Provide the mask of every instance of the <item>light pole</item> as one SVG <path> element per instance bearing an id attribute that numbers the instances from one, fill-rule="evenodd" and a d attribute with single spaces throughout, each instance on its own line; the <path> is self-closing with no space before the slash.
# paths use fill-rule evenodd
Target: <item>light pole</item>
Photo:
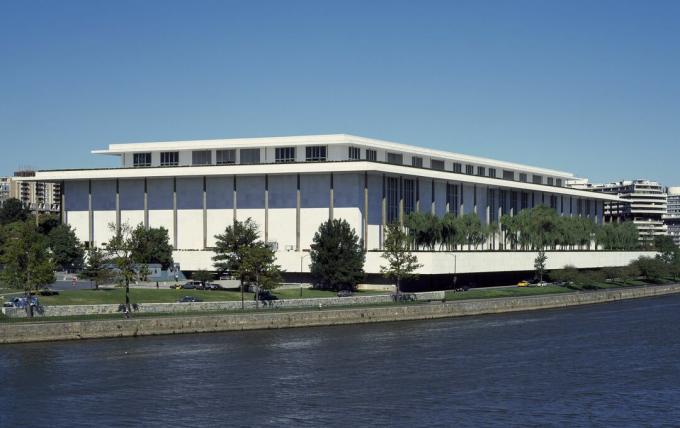
<path id="1" fill-rule="evenodd" d="M 453 280 L 453 284 L 454 290 L 456 289 L 457 275 L 457 256 L 454 252 L 454 254 L 452 254 L 454 259 L 454 265 Z"/>
<path id="2" fill-rule="evenodd" d="M 309 254 L 302 254 L 300 257 L 300 273 L 303 273 L 303 261 L 305 257 L 309 257 Z M 300 298 L 302 298 L 303 290 L 302 284 L 301 282 L 300 289 Z"/>

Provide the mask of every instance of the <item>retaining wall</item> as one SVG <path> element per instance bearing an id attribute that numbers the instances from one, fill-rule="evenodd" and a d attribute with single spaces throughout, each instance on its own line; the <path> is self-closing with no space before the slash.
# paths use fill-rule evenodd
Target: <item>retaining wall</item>
<path id="1" fill-rule="evenodd" d="M 265 311 L 256 313 L 164 317 L 93 321 L 61 322 L 0 323 L 0 343 L 8 343 L 114 337 L 129 337 L 151 335 L 300 327 L 323 326 L 393 321 L 416 320 L 564 307 L 670 294 L 680 292 L 680 284 L 670 285 L 527 297 L 487 299 L 442 303 L 419 304 L 343 309 L 310 310 L 295 312 L 283 312 Z"/>
<path id="2" fill-rule="evenodd" d="M 393 301 L 389 294 L 383 295 L 355 295 L 348 297 L 318 298 L 275 300 L 267 303 L 266 308 L 298 308 L 321 307 L 388 303 Z M 170 313 L 241 310 L 242 306 L 241 301 L 222 301 L 218 302 L 154 303 L 138 304 L 138 313 Z M 35 316 L 53 317 L 114 314 L 118 313 L 119 304 L 106 304 L 104 305 L 65 305 L 43 306 L 43 313 Z M 418 301 L 441 300 L 445 298 L 445 291 L 414 293 Z M 9 317 L 27 317 L 25 309 L 13 308 L 3 308 L 2 312 Z M 244 303 L 245 309 L 256 309 L 256 301 L 247 299 Z M 264 303 L 260 302 L 258 306 L 263 307 Z"/>

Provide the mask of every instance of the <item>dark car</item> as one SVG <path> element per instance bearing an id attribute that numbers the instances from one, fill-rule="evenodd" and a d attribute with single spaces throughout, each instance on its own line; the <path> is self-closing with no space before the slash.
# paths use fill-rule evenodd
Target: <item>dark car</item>
<path id="1" fill-rule="evenodd" d="M 205 289 L 208 290 L 225 290 L 226 288 L 218 284 L 214 283 L 206 283 L 205 285 Z"/>
<path id="2" fill-rule="evenodd" d="M 197 302 L 202 302 L 202 300 L 196 297 L 192 296 L 185 296 L 183 297 L 177 301 L 178 303 Z"/>
<path id="3" fill-rule="evenodd" d="M 338 291 L 337 296 L 338 297 L 351 297 L 353 294 L 351 290 L 345 290 L 347 289 Z"/>
<path id="4" fill-rule="evenodd" d="M 200 281 L 188 281 L 181 286 L 182 289 L 195 289 L 203 285 L 202 284 Z"/>
<path id="5" fill-rule="evenodd" d="M 273 294 L 268 290 L 261 290 L 257 292 L 256 291 L 254 298 L 257 300 L 263 301 L 267 301 L 278 300 L 278 297 Z"/>
<path id="6" fill-rule="evenodd" d="M 42 296 L 50 296 L 59 295 L 59 292 L 56 290 L 55 290 L 47 288 L 40 290 L 39 293 Z"/>

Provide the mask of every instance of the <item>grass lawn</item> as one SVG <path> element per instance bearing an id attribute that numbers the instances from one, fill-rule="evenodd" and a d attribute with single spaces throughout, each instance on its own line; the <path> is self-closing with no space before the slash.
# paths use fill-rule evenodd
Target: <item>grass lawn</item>
<path id="1" fill-rule="evenodd" d="M 240 301 L 242 294 L 238 291 L 217 291 L 158 289 L 147 289 L 133 288 L 129 291 L 132 303 L 172 303 L 184 296 L 193 296 L 205 301 Z M 81 305 L 104 304 L 119 304 L 124 302 L 124 288 L 114 289 L 86 290 L 62 290 L 58 296 L 38 296 L 42 305 Z M 301 298 L 336 297 L 336 292 L 310 289 L 303 289 Z M 293 299 L 300 298 L 300 289 L 282 289 L 273 291 L 279 299 Z M 358 292 L 359 295 L 386 294 L 383 292 Z M 244 300 L 253 300 L 253 293 L 245 293 Z"/>
<path id="2" fill-rule="evenodd" d="M 526 296 L 549 294 L 574 292 L 575 291 L 564 287 L 549 285 L 550 286 L 538 287 L 525 287 L 509 288 L 485 290 L 483 289 L 474 289 L 464 292 L 458 292 L 448 291 L 446 294 L 446 300 L 449 301 L 473 299 Z"/>

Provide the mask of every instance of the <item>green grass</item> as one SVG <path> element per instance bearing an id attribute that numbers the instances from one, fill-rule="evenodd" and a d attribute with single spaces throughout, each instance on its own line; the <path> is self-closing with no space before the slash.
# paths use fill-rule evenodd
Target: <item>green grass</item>
<path id="1" fill-rule="evenodd" d="M 193 296 L 205 301 L 240 301 L 242 294 L 238 291 L 216 291 L 160 289 L 147 289 L 133 288 L 129 291 L 132 303 L 172 303 L 184 296 Z M 114 289 L 86 290 L 66 290 L 55 296 L 38 296 L 42 305 L 84 305 L 107 304 L 119 304 L 124 302 L 124 289 L 119 287 Z M 335 297 L 337 293 L 330 291 L 307 289 L 303 289 L 301 298 Z M 300 289 L 282 289 L 273 291 L 279 299 L 293 299 L 300 298 Z M 386 294 L 383 292 L 358 292 L 359 295 Z M 245 300 L 253 300 L 253 293 L 244 293 Z"/>
<path id="2" fill-rule="evenodd" d="M 575 291 L 564 287 L 549 285 L 550 286 L 538 287 L 527 287 L 507 288 L 486 290 L 484 289 L 474 289 L 464 292 L 458 292 L 448 291 L 446 294 L 446 300 L 449 301 L 475 299 L 480 299 L 506 297 L 514 297 L 538 295 L 573 292 Z"/>

